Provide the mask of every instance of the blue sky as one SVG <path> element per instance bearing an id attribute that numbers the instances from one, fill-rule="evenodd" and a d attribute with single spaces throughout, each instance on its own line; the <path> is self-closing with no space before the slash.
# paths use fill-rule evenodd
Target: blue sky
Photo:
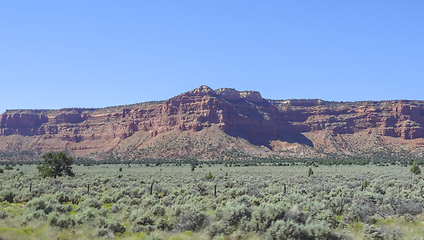
<path id="1" fill-rule="evenodd" d="M 312 98 L 340 101 L 402 99 L 424 99 L 424 1 L 416 1 L 198 1 L 40 1 L 0 1 L 0 77 L 1 91 L 0 112 L 10 109 L 54 109 L 72 107 L 103 107 L 166 99 L 202 85 L 207 85 L 215 89 L 223 87 L 260 91 L 263 97 L 271 99 Z"/>

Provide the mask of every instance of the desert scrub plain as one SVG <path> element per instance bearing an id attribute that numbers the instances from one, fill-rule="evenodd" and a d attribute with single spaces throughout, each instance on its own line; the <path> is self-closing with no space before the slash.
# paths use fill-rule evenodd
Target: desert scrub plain
<path id="1" fill-rule="evenodd" d="M 177 166 L 169 164 L 156 165 L 130 164 L 105 164 L 92 166 L 72 165 L 76 177 L 40 178 L 35 165 L 17 165 L 0 173 L 0 239 L 170 239 L 174 240 L 199 239 L 265 239 L 269 240 L 286 239 L 424 239 L 424 229 L 422 209 L 424 201 L 424 182 L 421 175 L 415 175 L 410 172 L 410 167 L 396 165 L 376 166 L 371 164 L 363 166 L 315 166 L 311 168 L 313 173 L 308 178 L 309 167 L 302 164 L 287 166 L 259 166 L 239 167 L 220 165 L 198 165 L 193 172 L 190 165 Z"/>

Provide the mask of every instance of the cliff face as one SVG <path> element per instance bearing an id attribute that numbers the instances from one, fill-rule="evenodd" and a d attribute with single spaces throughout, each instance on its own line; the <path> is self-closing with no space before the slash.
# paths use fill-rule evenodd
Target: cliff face
<path id="1" fill-rule="evenodd" d="M 356 155 L 365 157 L 377 155 L 384 157 L 421 157 L 424 150 L 424 102 L 416 101 L 397 101 L 340 103 L 326 102 L 319 100 L 267 100 L 262 98 L 259 92 L 253 91 L 240 92 L 236 90 L 223 88 L 214 91 L 205 85 L 191 91 L 162 102 L 101 109 L 22 110 L 9 110 L 0 116 L 0 150 L 4 159 L 11 156 L 32 158 L 48 151 L 65 151 L 74 156 L 90 156 L 99 158 L 112 154 L 130 158 L 181 156 L 190 156 L 208 159 L 215 158 L 258 156 L 326 157 L 335 155 L 342 156 Z"/>

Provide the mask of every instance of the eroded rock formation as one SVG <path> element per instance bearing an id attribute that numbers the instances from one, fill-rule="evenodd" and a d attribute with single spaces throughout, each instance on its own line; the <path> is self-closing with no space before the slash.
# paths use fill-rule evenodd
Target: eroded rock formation
<path id="1" fill-rule="evenodd" d="M 377 153 L 383 156 L 409 156 L 421 157 L 424 150 L 424 101 L 394 101 L 342 103 L 317 100 L 267 100 L 262 98 L 259 92 L 253 91 L 240 92 L 234 89 L 225 88 L 214 90 L 205 85 L 165 101 L 99 109 L 24 110 L 8 110 L 0 116 L 0 150 L 4 159 L 10 157 L 34 157 L 48 151 L 65 151 L 75 156 L 104 156 L 108 154 L 121 154 L 128 158 L 183 156 L 193 156 L 208 159 L 225 157 L 236 152 L 240 155 L 253 156 L 328 157 L 328 154 L 343 156 L 361 155 L 368 156 Z"/>

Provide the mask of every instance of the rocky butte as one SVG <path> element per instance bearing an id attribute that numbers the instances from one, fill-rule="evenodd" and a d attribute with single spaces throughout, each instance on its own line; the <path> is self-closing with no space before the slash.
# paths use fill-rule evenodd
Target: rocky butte
<path id="1" fill-rule="evenodd" d="M 203 86 L 164 101 L 142 103 L 124 106 L 94 109 L 26 110 L 8 110 L 0 116 L 0 159 L 5 160 L 33 159 L 49 151 L 64 151 L 72 156 L 102 159 L 110 157 L 124 159 L 195 157 L 202 160 L 229 159 L 247 159 L 253 157 L 279 158 L 292 157 L 326 158 L 331 157 L 344 158 L 353 156 L 371 158 L 422 158 L 424 151 L 424 102 L 403 100 L 370 102 L 330 102 L 314 99 L 271 100 L 262 98 L 258 91 L 239 91 L 230 88 L 212 89 L 206 86 Z"/>

